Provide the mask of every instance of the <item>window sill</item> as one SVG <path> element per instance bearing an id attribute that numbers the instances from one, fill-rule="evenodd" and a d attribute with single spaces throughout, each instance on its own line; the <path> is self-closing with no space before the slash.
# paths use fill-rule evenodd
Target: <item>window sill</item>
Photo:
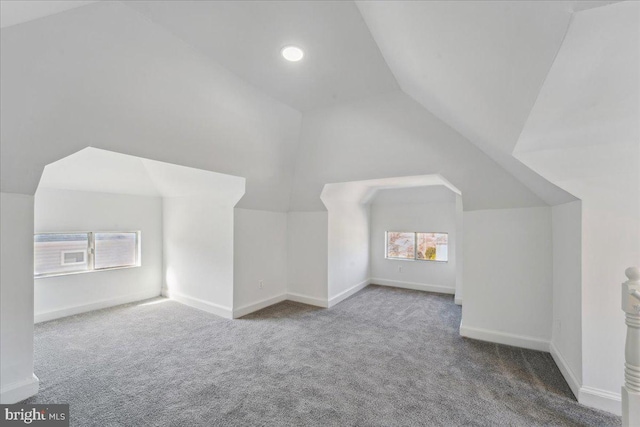
<path id="1" fill-rule="evenodd" d="M 34 279 L 40 279 L 56 277 L 82 274 L 91 273 L 95 273 L 107 271 L 129 269 L 141 267 L 141 265 L 133 265 L 131 266 L 127 266 L 106 268 L 100 269 L 89 270 L 69 272 L 59 273 L 52 273 L 48 274 L 34 275 Z"/>
<path id="2" fill-rule="evenodd" d="M 441 260 L 436 260 L 416 259 L 396 258 L 389 257 L 385 257 L 386 260 L 395 261 L 400 261 L 419 262 L 427 262 L 444 263 L 448 263 L 448 259 L 447 261 Z"/>

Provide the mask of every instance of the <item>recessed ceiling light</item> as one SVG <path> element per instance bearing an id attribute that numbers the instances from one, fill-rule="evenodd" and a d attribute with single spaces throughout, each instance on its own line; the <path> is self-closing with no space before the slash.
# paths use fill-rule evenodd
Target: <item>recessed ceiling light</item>
<path id="1" fill-rule="evenodd" d="M 287 60 L 292 62 L 296 62 L 301 60 L 304 56 L 304 52 L 299 48 L 295 46 L 285 46 L 281 51 L 282 56 Z"/>

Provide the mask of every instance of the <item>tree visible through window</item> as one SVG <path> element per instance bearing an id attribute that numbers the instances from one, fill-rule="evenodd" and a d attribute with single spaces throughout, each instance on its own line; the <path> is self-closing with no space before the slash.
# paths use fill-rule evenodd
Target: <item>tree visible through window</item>
<path id="1" fill-rule="evenodd" d="M 417 260 L 448 261 L 448 233 L 422 232 L 404 232 L 388 231 L 386 234 L 386 257 L 393 259 L 413 259 Z"/>

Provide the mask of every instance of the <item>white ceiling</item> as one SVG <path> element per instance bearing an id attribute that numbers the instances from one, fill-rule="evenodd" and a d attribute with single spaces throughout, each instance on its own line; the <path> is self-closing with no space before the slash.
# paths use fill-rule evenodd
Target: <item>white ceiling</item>
<path id="1" fill-rule="evenodd" d="M 44 166 L 89 146 L 166 162 L 247 178 L 246 195 L 240 205 L 245 208 L 286 211 L 288 206 L 301 118 L 300 112 L 270 97 L 140 14 L 119 2 L 101 1 L 86 6 L 1 30 L 0 67 L 1 92 L 0 183 L 3 191 L 27 194 L 35 191 Z"/>
<path id="2" fill-rule="evenodd" d="M 615 220 L 627 238 L 636 239 L 640 234 L 634 230 L 633 222 L 640 216 L 640 20 L 640 2 L 622 2 L 606 7 L 584 10 L 576 14 L 562 47 L 547 78 L 513 154 L 538 172 L 582 199 L 590 208 L 605 207 L 616 216 L 602 221 L 603 235 L 610 233 L 608 224 Z"/>
<path id="3" fill-rule="evenodd" d="M 638 56 L 629 55 L 629 52 L 640 52 L 640 2 L 626 2 L 595 10 L 586 10 L 579 12 L 547 77 L 517 144 L 515 152 L 521 152 L 592 145 L 603 145 L 636 142 L 640 141 L 640 65 Z"/>
<path id="4" fill-rule="evenodd" d="M 140 158 L 93 148 L 87 148 L 46 166 L 37 189 L 48 188 L 81 191 L 88 191 L 108 193 L 150 196 L 160 196 L 161 194 L 158 188 L 149 177 Z"/>
<path id="5" fill-rule="evenodd" d="M 226 1 L 127 1 L 126 5 L 136 10 L 152 21 L 163 26 L 179 37 L 231 71 L 282 102 L 302 111 L 364 97 L 398 88 L 394 78 L 354 3 L 341 1 L 266 1 L 262 2 Z M 284 60 L 280 54 L 281 47 L 294 44 L 304 49 L 305 57 L 301 62 L 292 63 Z"/>
<path id="6" fill-rule="evenodd" d="M 620 2 L 625 0 L 579 0 L 574 2 L 573 8 L 572 8 L 574 12 L 578 12 L 584 10 L 610 5 L 611 4 Z"/>
<path id="7" fill-rule="evenodd" d="M 366 204 L 374 200 L 379 192 L 390 191 L 409 191 L 406 195 L 414 194 L 414 197 L 417 193 L 410 191 L 423 191 L 422 195 L 426 197 L 433 197 L 434 200 L 444 198 L 443 193 L 449 193 L 454 201 L 456 194 L 461 195 L 460 190 L 439 174 L 396 177 L 326 184 L 323 189 L 321 194 L 321 198 L 324 204 L 328 206 L 334 203 L 351 202 Z M 382 196 L 383 200 L 389 196 Z"/>
<path id="8" fill-rule="evenodd" d="M 239 200 L 235 195 L 244 193 L 245 178 L 176 165 L 89 147 L 45 167 L 38 189 L 52 189 L 149 196 L 162 197 L 206 196 L 209 198 L 227 202 L 232 199 Z"/>
<path id="9" fill-rule="evenodd" d="M 456 194 L 446 187 L 441 185 L 431 186 L 411 188 L 383 189 L 378 191 L 372 200 L 372 204 L 377 205 L 391 205 L 408 204 L 431 203 L 453 203 L 456 199 Z"/>
<path id="10" fill-rule="evenodd" d="M 63 1 L 49 0 L 2 0 L 0 3 L 0 28 L 4 28 L 62 12 L 89 4 L 98 0 L 67 0 Z"/>
<path id="11" fill-rule="evenodd" d="M 572 200 L 572 196 L 545 180 L 514 158 L 512 153 L 574 15 L 616 6 L 610 1 L 435 1 L 412 2 L 288 1 L 258 2 L 226 1 L 164 1 L 96 2 L 76 1 L 2 2 L 2 46 L 2 128 L 2 187 L 28 193 L 43 165 L 89 145 L 165 161 L 248 177 L 246 207 L 285 210 L 297 199 L 314 200 L 298 208 L 317 206 L 320 189 L 328 182 L 406 174 L 444 173 L 465 191 L 476 194 L 475 207 L 557 204 Z M 306 58 L 297 64 L 284 61 L 278 53 L 284 44 L 297 44 L 306 50 Z M 398 160 L 393 157 L 402 150 L 423 156 Z M 436 117 L 463 136 L 449 135 Z M 499 202 L 482 204 L 492 199 L 487 193 L 496 194 Z M 492 159 L 480 157 L 476 145 Z"/>
<path id="12" fill-rule="evenodd" d="M 512 157 L 511 153 L 541 86 L 559 48 L 570 21 L 573 2 L 507 1 L 464 1 L 388 2 L 364 1 L 357 4 L 375 39 L 403 91 L 470 140 L 549 203 L 561 203 L 567 195 L 529 170 Z"/>

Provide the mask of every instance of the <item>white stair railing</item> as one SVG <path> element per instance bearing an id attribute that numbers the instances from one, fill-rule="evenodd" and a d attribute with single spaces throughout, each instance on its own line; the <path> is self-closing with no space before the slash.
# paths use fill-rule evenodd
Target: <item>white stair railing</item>
<path id="1" fill-rule="evenodd" d="M 622 413 L 623 427 L 640 427 L 640 268 L 634 267 L 629 267 L 625 272 L 628 280 L 622 284 L 622 308 L 626 315 L 627 332 L 625 350 L 625 383 L 622 389 Z"/>

